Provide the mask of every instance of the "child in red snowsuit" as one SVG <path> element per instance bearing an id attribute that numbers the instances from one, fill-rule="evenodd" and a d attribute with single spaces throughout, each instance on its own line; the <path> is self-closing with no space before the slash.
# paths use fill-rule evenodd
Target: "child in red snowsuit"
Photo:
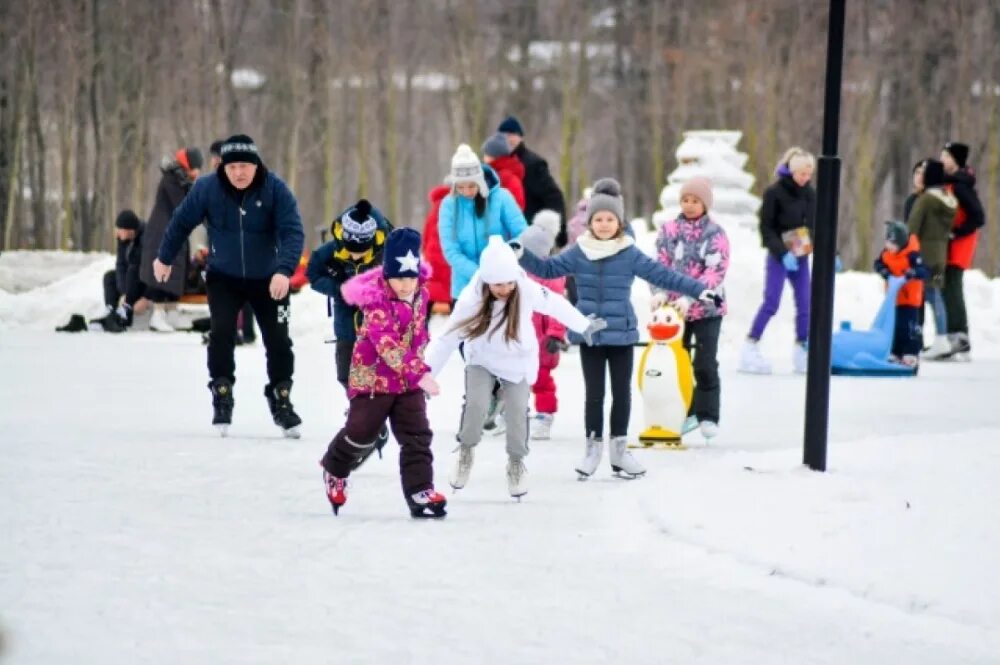
<path id="1" fill-rule="evenodd" d="M 553 317 L 537 313 L 532 316 L 539 347 L 539 370 L 537 379 L 531 388 L 535 398 L 536 414 L 531 423 L 531 439 L 536 440 L 546 440 L 550 438 L 550 431 L 555 414 L 558 409 L 557 388 L 553 373 L 560 361 L 560 351 L 567 347 L 565 326 Z M 541 210 L 535 216 L 532 225 L 543 229 L 547 232 L 522 236 L 526 248 L 538 257 L 547 257 L 552 250 L 560 225 L 559 213 L 549 210 Z M 566 291 L 566 277 L 545 279 L 529 274 L 530 278 L 552 291 L 564 296 Z"/>

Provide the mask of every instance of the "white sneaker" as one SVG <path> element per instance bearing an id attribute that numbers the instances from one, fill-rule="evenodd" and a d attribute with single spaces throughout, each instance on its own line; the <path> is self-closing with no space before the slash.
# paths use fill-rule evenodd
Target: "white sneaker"
<path id="1" fill-rule="evenodd" d="M 527 493 L 528 489 L 527 480 L 527 470 L 522 459 L 518 459 L 509 457 L 506 469 L 507 480 L 509 492 L 512 497 L 518 499 Z"/>
<path id="2" fill-rule="evenodd" d="M 686 434 L 698 428 L 699 424 L 697 417 L 693 415 L 687 417 L 682 426 L 681 430 L 681 434 Z"/>
<path id="3" fill-rule="evenodd" d="M 191 328 L 191 320 L 175 307 L 166 310 L 166 322 L 175 330 L 187 330 Z"/>
<path id="4" fill-rule="evenodd" d="M 554 418 L 553 414 L 539 413 L 532 420 L 530 426 L 532 440 L 549 440 L 552 423 Z"/>
<path id="5" fill-rule="evenodd" d="M 808 370 L 808 352 L 805 343 L 798 342 L 794 345 L 793 352 L 793 368 L 795 373 L 802 374 L 806 374 Z"/>
<path id="6" fill-rule="evenodd" d="M 580 476 L 579 480 L 584 480 L 591 476 L 596 470 L 600 462 L 603 451 L 603 440 L 592 435 L 588 437 L 586 445 L 585 456 L 581 462 L 577 465 L 576 470 Z"/>
<path id="7" fill-rule="evenodd" d="M 646 473 L 646 469 L 635 459 L 627 448 L 627 439 L 623 436 L 611 437 L 609 445 L 609 456 L 612 469 L 615 473 L 631 479 L 639 477 Z"/>
<path id="8" fill-rule="evenodd" d="M 460 446 L 458 457 L 448 482 L 456 490 L 462 489 L 467 484 L 474 461 L 474 447 L 468 446 Z"/>
<path id="9" fill-rule="evenodd" d="M 738 371 L 746 373 L 766 375 L 771 374 L 772 370 L 770 362 L 761 354 L 758 341 L 747 339 L 742 350 Z"/>
<path id="10" fill-rule="evenodd" d="M 924 353 L 924 357 L 931 360 L 938 359 L 942 359 L 950 356 L 953 352 L 953 348 L 951 343 L 946 335 L 936 335 L 930 348 Z"/>
<path id="11" fill-rule="evenodd" d="M 700 429 L 702 434 L 706 440 L 711 439 L 718 435 L 719 427 L 717 423 L 706 420 L 700 423 Z"/>
<path id="12" fill-rule="evenodd" d="M 161 307 L 154 307 L 149 324 L 149 329 L 158 332 L 175 332 L 175 328 L 171 326 L 166 317 L 165 310 Z"/>

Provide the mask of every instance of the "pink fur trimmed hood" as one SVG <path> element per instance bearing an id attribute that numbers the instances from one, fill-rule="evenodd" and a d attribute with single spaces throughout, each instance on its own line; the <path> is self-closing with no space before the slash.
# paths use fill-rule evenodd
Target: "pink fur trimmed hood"
<path id="1" fill-rule="evenodd" d="M 391 290 L 383 276 L 383 268 L 379 266 L 352 278 L 345 282 L 341 288 L 341 292 L 345 301 L 349 304 L 361 307 L 382 300 L 388 300 L 391 296 Z M 420 264 L 420 275 L 417 282 L 421 288 L 425 287 L 431 275 L 431 268 L 428 262 L 422 260 Z"/>

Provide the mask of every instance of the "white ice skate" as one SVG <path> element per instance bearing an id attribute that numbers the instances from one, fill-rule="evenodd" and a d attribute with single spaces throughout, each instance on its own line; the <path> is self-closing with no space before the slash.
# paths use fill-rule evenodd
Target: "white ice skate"
<path id="1" fill-rule="evenodd" d="M 615 474 L 628 479 L 632 479 L 640 477 L 646 473 L 646 469 L 632 456 L 631 452 L 627 450 L 627 441 L 626 437 L 620 436 L 611 438 L 609 444 L 609 456 L 612 469 Z"/>
<path id="2" fill-rule="evenodd" d="M 456 490 L 462 489 L 467 483 L 469 479 L 474 461 L 474 447 L 468 446 L 459 446 L 459 453 L 456 462 L 449 479 L 450 485 Z"/>
<path id="3" fill-rule="evenodd" d="M 793 348 L 793 368 L 795 373 L 802 374 L 806 374 L 808 370 L 808 352 L 804 343 L 796 343 Z"/>
<path id="4" fill-rule="evenodd" d="M 954 352 L 953 347 L 947 335 L 936 335 L 934 341 L 929 349 L 924 353 L 924 357 L 929 360 L 942 360 L 950 358 Z"/>
<path id="5" fill-rule="evenodd" d="M 167 319 L 166 313 L 162 307 L 154 306 L 152 314 L 149 323 L 149 329 L 156 332 L 175 332 L 175 328 L 171 325 Z"/>
<path id="6" fill-rule="evenodd" d="M 510 457 L 507 462 L 506 473 L 509 492 L 511 496 L 519 501 L 528 491 L 527 475 L 527 470 L 522 459 L 517 459 Z"/>
<path id="7" fill-rule="evenodd" d="M 165 318 L 166 322 L 172 329 L 177 331 L 188 330 L 191 328 L 191 320 L 185 315 L 178 310 L 175 306 L 166 310 Z"/>
<path id="8" fill-rule="evenodd" d="M 742 351 L 738 371 L 745 373 L 764 375 L 771 374 L 772 370 L 771 364 L 761 353 L 759 347 L 759 342 L 748 339 L 745 343 Z"/>
<path id="9" fill-rule="evenodd" d="M 587 440 L 585 455 L 582 461 L 577 465 L 576 470 L 579 475 L 579 480 L 585 480 L 593 475 L 599 465 L 603 451 L 603 439 L 590 435 Z"/>
<path id="10" fill-rule="evenodd" d="M 703 436 L 707 441 L 717 436 L 719 431 L 719 427 L 717 423 L 707 420 L 700 423 L 700 429 Z"/>
<path id="11" fill-rule="evenodd" d="M 549 440 L 553 418 L 553 414 L 538 413 L 531 421 L 530 427 L 532 440 Z"/>

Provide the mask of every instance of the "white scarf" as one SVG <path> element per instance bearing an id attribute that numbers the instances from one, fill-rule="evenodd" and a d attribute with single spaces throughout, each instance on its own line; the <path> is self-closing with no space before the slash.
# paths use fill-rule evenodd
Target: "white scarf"
<path id="1" fill-rule="evenodd" d="M 578 238 L 577 243 L 586 257 L 591 261 L 595 261 L 608 258 L 627 249 L 635 244 L 634 240 L 631 236 L 625 235 L 605 240 L 598 239 L 588 230 Z"/>

